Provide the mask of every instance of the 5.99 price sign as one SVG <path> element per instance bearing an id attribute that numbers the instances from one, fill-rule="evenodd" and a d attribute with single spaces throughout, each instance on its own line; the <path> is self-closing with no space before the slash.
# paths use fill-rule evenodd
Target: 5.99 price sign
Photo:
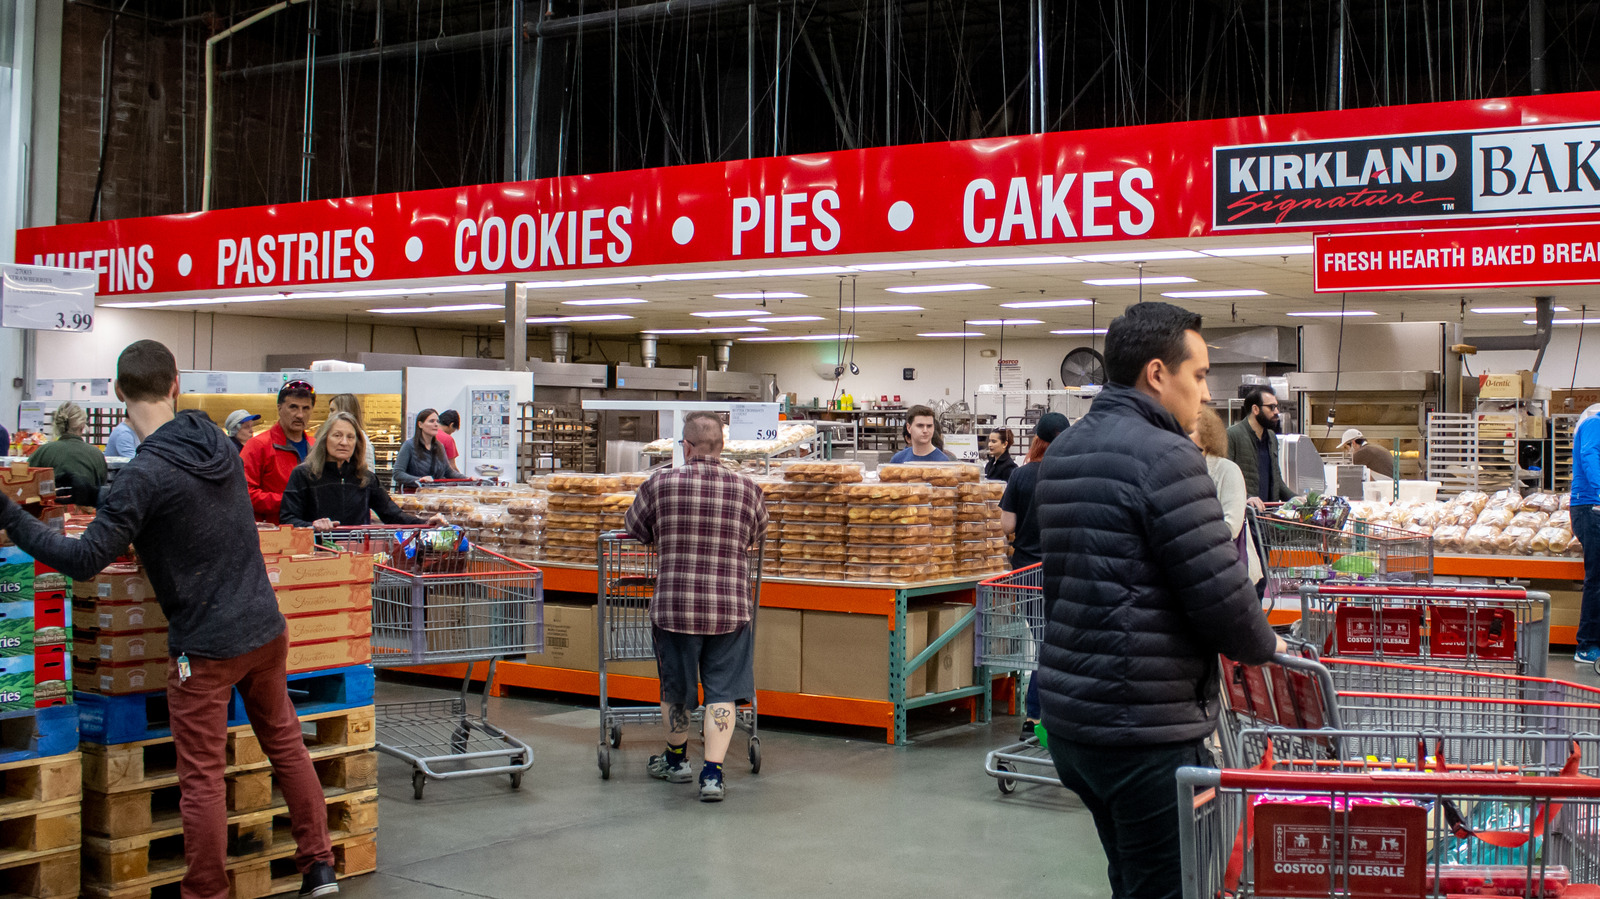
<path id="1" fill-rule="evenodd" d="M 93 328 L 97 274 L 93 271 L 19 265 L 0 265 L 0 326 L 21 329 L 88 332 Z"/>

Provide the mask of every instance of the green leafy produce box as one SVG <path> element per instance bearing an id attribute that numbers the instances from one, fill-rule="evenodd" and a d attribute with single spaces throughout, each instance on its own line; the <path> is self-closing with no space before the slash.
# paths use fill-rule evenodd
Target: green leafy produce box
<path id="1" fill-rule="evenodd" d="M 69 578 L 41 563 L 16 546 L 0 547 L 0 603 L 31 602 L 39 595 L 59 593 L 71 598 L 71 582 Z"/>
<path id="2" fill-rule="evenodd" d="M 0 658 L 0 712 L 35 708 L 35 685 L 34 656 L 30 655 Z"/>
<path id="3" fill-rule="evenodd" d="M 35 645 L 35 631 L 34 604 L 30 602 L 8 602 L 0 605 L 0 657 L 6 658 L 33 654 Z"/>

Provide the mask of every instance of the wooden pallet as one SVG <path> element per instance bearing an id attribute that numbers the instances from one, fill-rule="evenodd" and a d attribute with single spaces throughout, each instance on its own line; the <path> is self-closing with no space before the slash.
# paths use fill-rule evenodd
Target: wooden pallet
<path id="1" fill-rule="evenodd" d="M 111 899 L 143 895 L 153 887 L 181 880 L 185 869 L 181 824 L 173 825 L 133 837 L 111 839 L 89 835 L 83 842 L 83 891 L 89 895 Z M 228 815 L 229 868 L 236 869 L 247 863 L 268 861 L 295 852 L 287 808 L 279 800 L 271 809 Z M 326 796 L 329 837 L 340 843 L 353 836 L 373 833 L 377 827 L 377 789 L 347 793 L 333 793 Z"/>
<path id="2" fill-rule="evenodd" d="M 80 893 L 80 872 L 79 849 L 74 845 L 72 848 L 37 854 L 24 859 L 0 862 L 0 880 L 7 892 L 2 895 L 24 899 L 71 899 Z"/>
<path id="3" fill-rule="evenodd" d="M 138 742 L 109 745 L 85 742 L 81 744 L 83 760 L 82 785 L 89 790 L 104 793 L 144 790 L 177 784 L 176 755 L 172 737 L 168 735 Z M 310 714 L 300 718 L 307 744 L 313 759 L 346 754 L 353 750 L 370 749 L 375 745 L 375 708 L 368 706 Z M 269 768 L 270 764 L 248 724 L 229 729 L 227 740 L 226 770 L 229 774 Z"/>
<path id="4" fill-rule="evenodd" d="M 111 839 L 131 837 L 181 826 L 179 807 L 180 787 L 174 784 L 109 793 L 86 788 L 83 796 L 84 828 L 87 833 Z M 377 787 L 377 751 L 370 749 L 345 749 L 338 755 L 319 755 L 311 759 L 324 789 L 342 793 L 351 793 Z M 271 808 L 278 794 L 276 773 L 268 767 L 225 773 L 227 811 L 231 813 L 245 813 Z"/>
<path id="5" fill-rule="evenodd" d="M 291 840 L 255 856 L 229 860 L 230 899 L 255 899 L 299 891 L 302 878 L 294 863 L 295 846 Z M 98 899 L 178 899 L 183 871 L 166 871 L 139 882 L 111 888 L 85 883 L 83 888 L 84 895 Z M 341 880 L 375 871 L 377 859 L 376 833 L 355 835 L 333 835 L 334 868 Z"/>
<path id="6" fill-rule="evenodd" d="M 0 765 L 0 819 L 5 819 L 13 808 L 27 809 L 40 804 L 80 797 L 82 790 L 82 755 L 74 750 L 66 754 L 11 762 Z"/>

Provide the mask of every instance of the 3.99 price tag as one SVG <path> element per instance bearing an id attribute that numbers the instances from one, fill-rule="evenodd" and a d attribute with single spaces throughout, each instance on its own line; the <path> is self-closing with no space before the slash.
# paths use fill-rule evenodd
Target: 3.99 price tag
<path id="1" fill-rule="evenodd" d="M 729 439 L 759 441 L 776 439 L 778 432 L 778 403 L 734 403 L 730 405 L 729 428 Z"/>
<path id="2" fill-rule="evenodd" d="M 36 266 L 0 265 L 0 326 L 20 329 L 86 332 L 92 330 L 94 321 L 94 303 L 98 274 L 94 271 Z"/>

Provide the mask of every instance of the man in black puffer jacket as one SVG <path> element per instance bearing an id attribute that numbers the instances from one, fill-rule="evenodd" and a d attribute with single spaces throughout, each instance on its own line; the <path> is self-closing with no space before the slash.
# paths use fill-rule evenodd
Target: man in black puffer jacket
<path id="1" fill-rule="evenodd" d="M 1109 383 L 1082 419 L 1054 441 L 1042 459 L 1034 506 L 1040 527 L 1048 620 L 1038 673 L 1050 750 L 1063 784 L 1079 794 L 1092 814 L 1108 860 L 1112 895 L 1118 899 L 1148 899 L 1181 894 L 1175 769 L 1204 762 L 1201 743 L 1215 728 L 1218 709 L 1218 652 L 1252 665 L 1267 662 L 1282 645 L 1266 621 L 1226 524 L 1202 455 L 1186 435 L 1208 395 L 1205 378 L 1210 363 L 1198 316 L 1168 303 L 1142 303 L 1130 307 L 1108 327 L 1105 355 Z"/>

